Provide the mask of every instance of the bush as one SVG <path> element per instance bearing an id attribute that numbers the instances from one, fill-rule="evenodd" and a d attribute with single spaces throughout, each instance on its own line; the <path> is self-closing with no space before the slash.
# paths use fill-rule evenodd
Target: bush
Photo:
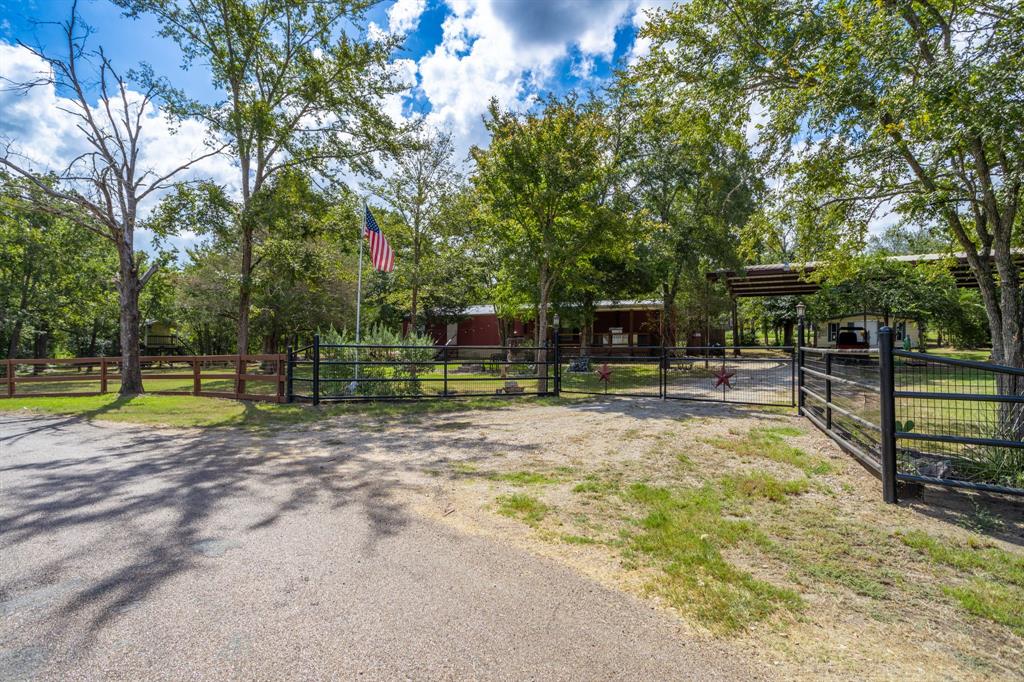
<path id="1" fill-rule="evenodd" d="M 321 352 L 321 396 L 401 397 L 423 395 L 423 382 L 419 377 L 432 371 L 437 350 L 433 337 L 412 333 L 405 337 L 381 325 L 376 325 L 361 336 L 359 347 L 350 335 L 331 329 L 320 334 Z"/>

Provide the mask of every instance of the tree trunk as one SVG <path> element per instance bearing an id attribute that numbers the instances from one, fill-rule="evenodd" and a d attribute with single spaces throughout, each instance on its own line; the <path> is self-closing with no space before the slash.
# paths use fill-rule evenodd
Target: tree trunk
<path id="1" fill-rule="evenodd" d="M 252 286 L 253 252 L 253 231 L 247 216 L 243 216 L 242 236 L 241 273 L 241 279 L 239 293 L 239 311 L 237 345 L 237 354 L 248 354 L 249 344 L 249 327 Z"/>
<path id="2" fill-rule="evenodd" d="M 48 358 L 47 350 L 50 339 L 49 328 L 45 327 L 36 330 L 36 334 L 33 340 L 33 358 L 38 359 Z M 37 364 L 33 366 L 33 374 L 42 374 L 45 367 Z"/>
<path id="3" fill-rule="evenodd" d="M 794 322 L 791 320 L 787 320 L 784 322 L 783 333 L 784 333 L 783 344 L 785 346 L 793 346 L 793 340 Z"/>
<path id="4" fill-rule="evenodd" d="M 21 335 L 23 330 L 23 319 L 28 308 L 29 292 L 33 288 L 32 281 L 32 271 L 31 266 L 26 273 L 23 282 L 16 320 L 14 326 L 9 343 L 8 354 L 7 358 L 16 358 L 19 347 Z"/>
<path id="5" fill-rule="evenodd" d="M 118 242 L 119 258 L 119 279 L 117 286 L 119 297 L 120 315 L 121 375 L 120 395 L 135 395 L 143 392 L 140 358 L 140 326 L 139 299 L 140 283 L 132 247 L 122 242 Z"/>
<path id="6" fill-rule="evenodd" d="M 537 315 L 537 321 L 535 337 L 535 369 L 538 379 L 538 393 L 545 393 L 547 389 L 547 352 L 543 346 L 547 339 L 547 315 L 549 303 L 549 295 L 551 283 L 547 264 L 543 263 L 540 267 L 538 280 L 539 288 L 539 301 Z"/>
<path id="7" fill-rule="evenodd" d="M 20 339 L 23 327 L 23 321 L 19 315 L 14 324 L 9 342 L 8 354 L 7 357 L 12 359 L 17 357 L 20 344 Z"/>

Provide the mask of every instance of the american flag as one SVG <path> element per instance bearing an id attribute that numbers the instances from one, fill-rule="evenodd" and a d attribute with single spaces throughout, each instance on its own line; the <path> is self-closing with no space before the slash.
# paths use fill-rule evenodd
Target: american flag
<path id="1" fill-rule="evenodd" d="M 391 272 L 394 268 L 394 252 L 368 208 L 365 207 L 365 233 L 369 240 L 372 265 L 376 271 Z"/>

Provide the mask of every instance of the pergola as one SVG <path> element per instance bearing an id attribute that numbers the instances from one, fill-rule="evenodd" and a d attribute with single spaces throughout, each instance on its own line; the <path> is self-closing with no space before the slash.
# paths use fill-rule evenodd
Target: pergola
<path id="1" fill-rule="evenodd" d="M 739 324 L 736 300 L 742 298 L 813 294 L 821 288 L 821 282 L 812 281 L 810 276 L 825 264 L 819 260 L 802 263 L 782 263 L 745 266 L 741 271 L 721 270 L 707 274 L 708 283 L 723 282 L 733 302 L 732 317 L 733 339 L 738 338 Z M 978 284 L 963 252 L 954 254 L 921 254 L 893 256 L 887 260 L 912 264 L 933 263 L 947 263 L 958 287 L 977 288 Z M 1014 249 L 1014 261 L 1020 267 L 1024 267 L 1024 249 Z"/>
<path id="2" fill-rule="evenodd" d="M 817 261 L 802 263 L 783 263 L 745 266 L 741 271 L 724 270 L 708 273 L 709 282 L 723 282 L 733 299 L 754 297 L 811 294 L 819 290 L 821 286 L 818 282 L 808 281 L 811 274 L 825 264 Z M 948 262 L 950 271 L 959 287 L 977 288 L 977 282 L 968 264 L 965 253 L 951 254 L 921 254 L 888 257 L 888 260 L 913 264 L 933 262 Z M 1024 250 L 1017 250 L 1013 257 L 1018 266 L 1024 266 Z"/>

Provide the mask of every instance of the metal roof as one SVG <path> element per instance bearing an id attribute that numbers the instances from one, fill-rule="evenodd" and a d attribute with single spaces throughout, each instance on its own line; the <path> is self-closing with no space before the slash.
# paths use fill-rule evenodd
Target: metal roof
<path id="1" fill-rule="evenodd" d="M 630 300 L 618 301 L 606 300 L 594 302 L 596 311 L 619 310 L 661 309 L 662 304 L 659 300 Z M 495 308 L 492 304 L 470 306 L 464 310 L 463 314 L 469 316 L 478 316 L 495 314 Z"/>
<path id="2" fill-rule="evenodd" d="M 711 282 L 723 281 L 730 295 L 735 298 L 811 294 L 819 290 L 821 286 L 819 282 L 806 281 L 809 275 L 825 264 L 821 260 L 802 263 L 784 263 L 746 266 L 740 271 L 723 270 L 707 274 Z M 950 261 L 950 271 L 959 287 L 977 287 L 977 282 L 967 262 L 966 256 L 963 252 L 955 254 L 921 254 L 893 256 L 888 260 L 916 264 L 920 263 Z M 1024 249 L 1015 249 L 1014 259 L 1018 266 L 1024 266 Z"/>

